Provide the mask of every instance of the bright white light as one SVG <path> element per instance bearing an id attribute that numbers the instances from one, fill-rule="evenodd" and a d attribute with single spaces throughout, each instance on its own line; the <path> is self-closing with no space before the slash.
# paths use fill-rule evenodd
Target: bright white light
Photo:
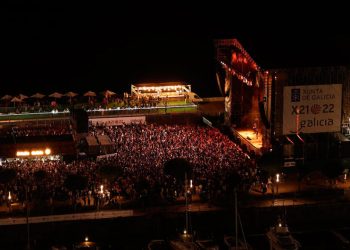
<path id="1" fill-rule="evenodd" d="M 193 187 L 192 178 L 190 181 L 190 188 L 192 188 Z"/>
<path id="2" fill-rule="evenodd" d="M 88 236 L 85 237 L 85 242 L 89 241 Z"/>
<path id="3" fill-rule="evenodd" d="M 30 154 L 30 152 L 28 151 L 17 151 L 16 156 L 29 156 Z"/>
<path id="4" fill-rule="evenodd" d="M 276 182 L 278 183 L 280 181 L 279 177 L 281 176 L 278 174 L 276 174 Z"/>
<path id="5" fill-rule="evenodd" d="M 36 155 L 43 155 L 44 153 L 44 151 L 42 150 L 33 150 L 32 152 L 31 150 L 31 155 L 35 156 Z"/>
<path id="6" fill-rule="evenodd" d="M 10 191 L 9 190 L 8 199 L 9 200 L 13 199 L 12 198 Z"/>
<path id="7" fill-rule="evenodd" d="M 45 150 L 45 154 L 48 155 L 52 154 L 51 153 L 51 149 L 47 148 Z"/>

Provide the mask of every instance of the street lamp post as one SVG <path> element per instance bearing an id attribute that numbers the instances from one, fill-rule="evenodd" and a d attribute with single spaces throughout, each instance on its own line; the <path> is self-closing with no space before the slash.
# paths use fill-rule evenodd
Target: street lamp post
<path id="1" fill-rule="evenodd" d="M 99 211 L 101 206 L 101 204 L 100 204 L 102 201 L 104 190 L 104 186 L 102 185 L 100 185 L 100 189 L 97 195 L 97 211 Z"/>
<path id="2" fill-rule="evenodd" d="M 188 211 L 188 201 L 187 186 L 187 174 L 185 171 L 185 210 L 186 208 L 185 215 L 185 228 L 187 234 L 189 231 L 189 226 Z"/>
<path id="3" fill-rule="evenodd" d="M 9 190 L 8 197 L 8 201 L 9 213 L 11 213 L 11 202 L 12 198 L 11 193 Z"/>
<path id="4" fill-rule="evenodd" d="M 29 218 L 29 209 L 28 192 L 28 187 L 29 189 L 28 185 L 26 185 L 25 190 L 26 207 L 26 217 L 27 233 L 27 250 L 30 250 L 30 235 Z"/>
<path id="5" fill-rule="evenodd" d="M 278 187 L 280 180 L 280 174 L 277 173 L 276 176 L 276 195 L 278 195 Z"/>

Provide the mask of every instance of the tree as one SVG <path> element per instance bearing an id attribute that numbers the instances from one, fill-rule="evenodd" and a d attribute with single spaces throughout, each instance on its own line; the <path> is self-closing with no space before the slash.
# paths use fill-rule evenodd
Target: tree
<path id="1" fill-rule="evenodd" d="M 39 183 L 43 181 L 46 177 L 47 176 L 47 172 L 43 170 L 39 170 L 35 172 L 34 173 L 34 178 L 37 183 Z"/>
<path id="2" fill-rule="evenodd" d="M 329 178 L 331 182 L 335 182 L 336 179 L 343 173 L 344 169 L 341 159 L 329 159 L 325 161 L 325 163 L 322 168 L 322 172 Z"/>
<path id="3" fill-rule="evenodd" d="M 257 162 L 260 167 L 264 170 L 268 172 L 270 176 L 274 176 L 277 173 L 281 172 L 281 168 L 283 164 L 283 161 L 281 156 L 276 152 L 270 152 L 266 153 L 259 158 Z"/>
<path id="4" fill-rule="evenodd" d="M 226 194 L 224 195 L 228 195 L 228 198 L 234 198 L 234 195 L 236 195 L 238 190 L 242 187 L 242 180 L 239 174 L 235 171 L 232 172 L 226 175 L 225 181 L 226 189 Z"/>
<path id="5" fill-rule="evenodd" d="M 44 185 L 41 185 L 47 176 L 47 172 L 43 170 L 36 170 L 33 175 L 35 183 L 38 185 L 38 188 L 34 191 L 32 193 L 33 200 L 35 200 L 35 202 L 38 207 L 42 207 L 45 205 L 45 201 L 48 197 L 47 194 L 48 196 L 47 190 Z"/>
<path id="6" fill-rule="evenodd" d="M 13 169 L 0 169 L 0 183 L 5 184 L 7 184 L 14 180 L 16 177 L 16 171 Z"/>
<path id="7" fill-rule="evenodd" d="M 88 183 L 87 177 L 85 176 L 78 175 L 76 174 L 71 174 L 73 175 L 68 175 L 66 179 L 65 180 L 64 184 L 69 190 L 73 191 L 82 190 L 86 188 Z"/>
<path id="8" fill-rule="evenodd" d="M 147 179 L 141 177 L 141 178 L 138 179 L 135 183 L 135 188 L 137 192 L 141 192 L 145 189 L 149 189 L 150 187 L 150 185 L 148 181 L 147 180 Z"/>
<path id="9" fill-rule="evenodd" d="M 192 177 L 192 166 L 188 160 L 181 158 L 175 158 L 165 162 L 164 167 L 164 174 L 173 176 L 176 180 L 182 183 L 184 182 L 185 178 L 185 174 L 187 174 L 187 177 L 188 179 Z"/>
<path id="10" fill-rule="evenodd" d="M 239 188 L 239 187 L 241 183 L 241 178 L 237 172 L 235 171 L 231 172 L 226 178 L 226 181 L 228 189 L 229 190 L 233 190 Z"/>
<path id="11" fill-rule="evenodd" d="M 64 184 L 67 188 L 73 192 L 72 203 L 73 203 L 74 211 L 75 213 L 76 211 L 76 204 L 77 206 L 76 199 L 76 193 L 77 191 L 85 189 L 87 187 L 88 181 L 87 177 L 85 176 L 75 174 L 71 174 L 70 176 L 69 174 L 65 180 Z"/>
<path id="12" fill-rule="evenodd" d="M 348 169 L 350 168 L 350 158 L 343 158 L 340 160 L 342 167 L 345 169 L 343 170 Z"/>
<path id="13" fill-rule="evenodd" d="M 188 212 L 189 214 L 188 207 L 188 194 L 186 186 L 187 182 L 187 180 L 191 178 L 192 176 L 192 166 L 188 160 L 181 158 L 175 158 L 168 161 L 164 164 L 164 174 L 173 176 L 181 185 L 185 184 L 185 191 L 186 211 L 186 231 L 189 232 L 189 217 Z"/>
<path id="14" fill-rule="evenodd" d="M 111 181 L 118 177 L 118 176 L 122 175 L 123 172 L 121 168 L 120 167 L 105 165 L 103 166 L 101 166 L 98 171 L 99 176 L 103 179 L 107 179 L 107 180 Z"/>

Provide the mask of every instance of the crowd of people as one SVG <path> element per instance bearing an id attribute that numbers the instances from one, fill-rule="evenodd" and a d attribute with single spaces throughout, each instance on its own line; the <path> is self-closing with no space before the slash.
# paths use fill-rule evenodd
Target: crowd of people
<path id="1" fill-rule="evenodd" d="M 111 126 L 99 125 L 90 127 L 90 134 L 95 135 L 100 135 L 104 134 L 108 135 L 115 145 L 115 153 L 108 160 L 119 166 L 123 166 L 133 176 L 138 175 L 158 177 L 166 161 L 176 158 L 183 158 L 190 162 L 193 167 L 193 172 L 196 179 L 211 179 L 211 177 L 226 176 L 234 172 L 238 173 L 242 180 L 248 180 L 255 175 L 255 167 L 248 155 L 242 151 L 239 147 L 217 129 L 206 126 L 188 125 L 179 125 L 132 124 L 120 126 Z"/>
<path id="2" fill-rule="evenodd" d="M 114 102 L 116 106 L 124 108 L 135 107 L 141 108 L 142 107 L 154 107 L 158 106 L 161 102 L 161 98 L 159 97 L 154 96 L 150 95 L 141 95 L 143 96 L 130 95 L 126 93 L 125 92 L 123 98 L 116 98 L 115 97 Z"/>
<path id="3" fill-rule="evenodd" d="M 106 108 L 118 108 L 122 109 L 131 108 L 150 108 L 164 105 L 168 102 L 168 98 L 160 98 L 160 96 L 150 95 L 145 94 L 138 96 L 134 94 L 131 95 L 125 92 L 123 96 L 114 95 L 110 96 L 98 97 L 90 97 L 87 101 L 86 97 L 75 97 L 72 99 L 62 98 L 59 100 L 51 98 L 44 98 L 40 100 L 24 99 L 20 102 L 14 105 L 8 101 L 2 103 L 0 99 L 0 113 L 31 113 L 61 111 L 66 111 L 70 108 L 75 105 L 80 105 L 88 110 L 92 110 Z"/>
<path id="4" fill-rule="evenodd" d="M 104 202 L 112 204 L 116 201 L 116 197 L 121 197 L 125 200 L 146 202 L 154 204 L 158 202 L 171 201 L 184 194 L 184 184 L 164 171 L 164 165 L 170 160 L 178 158 L 187 160 L 192 168 L 191 181 L 194 187 L 191 192 L 198 192 L 208 199 L 217 199 L 224 196 L 232 185 L 232 180 L 231 176 L 238 175 L 242 188 L 247 190 L 256 178 L 257 170 L 253 160 L 226 136 L 217 129 L 206 126 L 192 125 L 179 125 L 133 124 L 118 126 L 110 126 L 104 124 L 90 125 L 89 131 L 90 135 L 108 135 L 114 144 L 115 153 L 108 156 L 96 159 L 79 159 L 69 163 L 62 160 L 57 161 L 43 160 L 20 160 L 2 163 L 0 170 L 11 169 L 16 170 L 16 177 L 12 183 L 0 184 L 0 204 L 8 201 L 8 191 L 19 201 L 25 202 L 25 188 L 28 187 L 29 193 L 51 202 L 63 196 L 74 203 L 81 201 L 83 205 L 96 205 L 96 201 L 103 197 Z M 81 190 L 72 190 L 64 184 L 69 175 L 78 175 L 86 178 L 88 184 Z M 100 170 L 107 167 L 118 169 L 118 174 L 107 180 Z M 45 171 L 45 176 L 38 179 L 37 171 Z M 100 189 L 103 184 L 105 189 Z"/>
<path id="5" fill-rule="evenodd" d="M 72 127 L 69 120 L 48 120 L 40 123 L 36 122 L 27 122 L 23 124 L 19 125 L 12 125 L 4 126 L 0 131 L 0 137 L 13 137 L 17 138 L 20 137 L 43 136 L 54 136 L 67 135 L 72 134 Z"/>

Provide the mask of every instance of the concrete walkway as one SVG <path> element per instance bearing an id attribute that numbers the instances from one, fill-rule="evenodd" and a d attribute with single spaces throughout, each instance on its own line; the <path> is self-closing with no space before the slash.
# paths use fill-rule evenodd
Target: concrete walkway
<path id="1" fill-rule="evenodd" d="M 124 217 L 141 216 L 163 213 L 178 213 L 185 212 L 185 205 L 175 205 L 177 206 L 157 207 L 153 207 L 142 210 L 107 210 L 91 212 L 59 215 L 41 216 L 28 217 L 28 224 L 42 223 L 55 222 L 69 221 L 92 220 L 104 219 Z M 216 211 L 223 209 L 221 208 L 207 204 L 199 203 L 194 203 L 189 205 L 188 210 L 191 212 Z M 18 217 L 12 218 L 8 218 L 0 219 L 0 226 L 5 225 L 10 225 L 27 224 L 27 217 Z"/>
<path id="2" fill-rule="evenodd" d="M 248 198 L 241 202 L 240 206 L 245 207 L 260 207 L 283 206 L 294 206 L 324 202 L 333 202 L 338 200 L 346 201 L 350 201 L 350 181 L 346 181 L 338 182 L 331 187 L 327 180 L 319 177 L 314 179 L 307 179 L 307 181 L 302 181 L 299 186 L 296 176 L 290 175 L 283 179 L 278 184 L 270 185 L 266 193 L 262 193 L 259 187 L 252 188 Z M 176 205 L 156 207 L 134 210 L 120 210 L 122 209 L 96 211 L 92 212 L 59 215 L 41 216 L 29 217 L 29 223 L 41 223 L 61 221 L 90 220 L 112 218 L 149 215 L 161 213 L 177 213 L 185 211 L 184 199 L 179 199 L 180 205 Z M 193 195 L 192 202 L 189 206 L 189 210 L 193 212 L 213 211 L 224 209 L 207 203 L 201 203 L 198 195 Z M 27 224 L 26 217 L 8 218 L 0 219 L 0 225 L 4 225 Z M 8 207 L 4 206 L 0 206 L 0 212 L 11 214 Z"/>

